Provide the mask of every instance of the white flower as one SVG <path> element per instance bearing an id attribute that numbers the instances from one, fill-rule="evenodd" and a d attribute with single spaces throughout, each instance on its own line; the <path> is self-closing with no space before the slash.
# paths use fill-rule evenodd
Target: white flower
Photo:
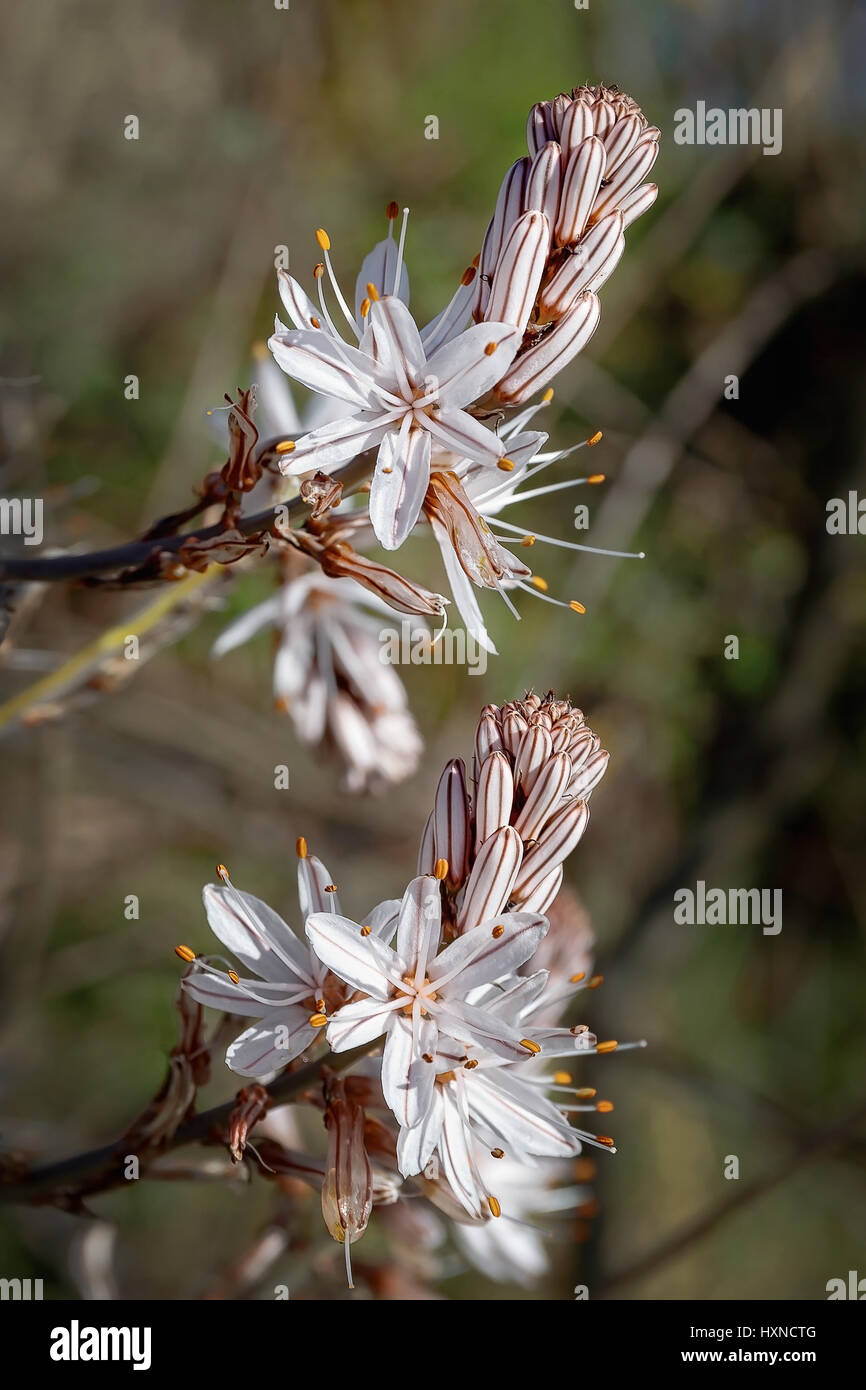
<path id="1" fill-rule="evenodd" d="M 440 952 L 441 926 L 440 882 L 434 875 L 424 875 L 412 881 L 404 894 L 398 919 L 395 948 L 360 924 L 334 913 L 315 913 L 305 925 L 312 949 L 323 963 L 365 998 L 340 1007 L 328 1023 L 328 1040 L 334 1051 L 342 1051 L 386 1035 L 381 1076 L 384 1098 L 403 1129 L 421 1126 L 435 1102 L 436 1055 L 442 1039 L 457 1040 L 464 1050 L 473 1044 L 512 1061 L 526 1054 L 525 1048 L 535 1046 L 493 1013 L 466 1003 L 466 995 L 481 985 L 508 977 L 531 956 L 547 930 L 547 920 L 533 912 L 504 913 L 466 931 Z"/>
<path id="2" fill-rule="evenodd" d="M 405 305 L 392 295 L 370 304 L 369 325 L 356 349 L 314 328 L 274 333 L 269 344 L 283 370 L 312 389 L 344 400 L 356 412 L 303 436 L 280 463 L 286 474 L 306 472 L 313 464 L 326 471 L 377 445 L 379 450 L 369 498 L 370 517 L 377 537 L 386 549 L 398 549 L 416 523 L 428 485 L 432 450 L 445 448 L 492 467 L 505 457 L 498 436 L 463 409 L 486 393 L 499 378 L 519 346 L 520 332 L 504 322 L 472 326 L 427 358 L 417 326 Z"/>
<path id="3" fill-rule="evenodd" d="M 507 369 L 520 345 L 521 331 L 508 321 L 476 324 L 453 337 L 443 327 L 455 323 L 456 311 L 467 317 L 469 284 L 461 287 L 448 309 L 421 333 L 407 307 L 408 289 L 403 262 L 405 217 L 399 247 L 390 235 L 366 258 L 357 282 L 354 312 L 350 309 L 334 276 L 329 255 L 330 239 L 321 229 L 316 236 L 326 258 L 317 270 L 320 307 L 313 304 L 296 280 L 280 271 L 280 294 L 295 329 L 290 330 L 278 320 L 269 345 L 278 364 L 287 374 L 315 392 L 344 402 L 343 416 L 302 436 L 280 461 L 287 476 L 307 471 L 314 465 L 326 472 L 369 448 L 379 447 L 370 496 L 370 517 L 378 539 L 386 549 L 397 549 L 417 522 L 429 478 L 431 454 L 442 449 L 467 456 L 490 467 L 504 458 L 497 435 L 464 409 L 486 394 Z M 325 303 L 322 281 L 325 270 L 357 347 L 346 342 L 336 328 Z"/>
<path id="4" fill-rule="evenodd" d="M 346 786 L 353 792 L 394 784 L 412 775 L 424 746 L 410 710 L 405 687 L 394 669 L 381 660 L 381 621 L 373 614 L 391 616 L 394 610 L 349 579 L 329 579 L 318 569 L 286 581 L 275 595 L 243 614 L 220 635 L 211 652 L 219 658 L 271 624 L 281 634 L 274 667 L 274 694 L 278 707 L 288 711 L 300 740 L 310 746 L 325 742 L 335 746 L 346 768 Z M 426 625 L 418 623 L 418 630 L 426 633 Z"/>
<path id="5" fill-rule="evenodd" d="M 227 1049 L 226 1064 L 244 1076 L 267 1077 L 284 1067 L 313 1044 L 326 1020 L 324 1011 L 346 997 L 342 984 L 271 907 L 253 896 L 235 889 L 224 867 L 220 866 L 221 885 L 208 884 L 202 894 L 211 931 L 258 980 L 239 977 L 235 971 L 220 971 L 200 957 L 197 970 L 184 979 L 184 988 L 200 1003 L 231 1013 L 258 1018 Z M 305 842 L 299 840 L 298 891 L 302 918 L 333 904 L 336 895 L 327 869 L 317 858 L 307 855 Z M 381 903 L 367 919 L 372 931 L 392 936 L 397 902 Z"/>

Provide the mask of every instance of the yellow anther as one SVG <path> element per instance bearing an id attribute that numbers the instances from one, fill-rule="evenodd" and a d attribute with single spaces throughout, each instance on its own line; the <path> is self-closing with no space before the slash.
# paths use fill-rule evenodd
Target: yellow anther
<path id="1" fill-rule="evenodd" d="M 280 454 L 287 454 L 293 452 L 296 446 L 294 440 L 284 440 L 276 445 L 276 452 Z"/>
<path id="2" fill-rule="evenodd" d="M 501 1216 L 501 1206 L 497 1198 L 488 1194 L 487 1201 L 490 1212 L 492 1216 L 497 1218 Z"/>
<path id="3" fill-rule="evenodd" d="M 325 885 L 324 892 L 333 894 L 338 891 L 336 884 L 330 884 Z"/>
<path id="4" fill-rule="evenodd" d="M 599 429 L 586 441 L 587 447 L 593 447 L 599 443 L 603 437 L 603 432 Z"/>
<path id="5" fill-rule="evenodd" d="M 325 251 L 329 251 L 331 244 L 330 239 L 327 233 L 324 229 L 320 228 L 315 232 L 316 240 L 321 249 Z"/>
<path id="6" fill-rule="evenodd" d="M 313 270 L 314 278 L 318 280 L 324 276 L 325 267 L 323 262 L 317 262 Z"/>
<path id="7" fill-rule="evenodd" d="M 608 1136 L 600 1135 L 594 1136 L 598 1142 L 608 1147 L 614 1147 L 615 1143 L 614 1139 Z"/>
<path id="8" fill-rule="evenodd" d="M 302 836 L 297 838 L 296 843 L 296 854 L 300 859 L 304 859 L 307 857 L 308 849 L 305 837 Z"/>
<path id="9" fill-rule="evenodd" d="M 366 317 L 369 313 L 371 300 L 366 296 L 362 301 L 360 307 L 360 313 L 362 317 Z"/>
<path id="10" fill-rule="evenodd" d="M 364 925 L 361 929 L 360 933 L 362 937 L 366 937 L 371 934 L 372 928 L 368 925 Z"/>
<path id="11" fill-rule="evenodd" d="M 574 975 L 570 978 L 569 982 L 574 984 L 583 981 L 585 978 L 585 972 L 581 972 Z"/>
<path id="12" fill-rule="evenodd" d="M 187 945 L 177 945 L 174 949 L 177 956 L 186 963 L 190 963 L 196 959 L 195 953 Z"/>
<path id="13" fill-rule="evenodd" d="M 588 1087 L 578 1088 L 576 1092 L 577 1097 L 581 1099 L 591 1099 L 595 1097 L 597 1093 L 596 1088 Z"/>
<path id="14" fill-rule="evenodd" d="M 316 1013 L 312 1014 L 308 1020 L 309 1025 L 315 1028 L 319 1028 L 325 1026 L 328 1021 L 326 1015 L 320 1011 Z"/>
<path id="15" fill-rule="evenodd" d="M 569 1085 L 573 1079 L 571 1074 L 565 1071 L 556 1071 L 553 1076 L 553 1080 L 556 1085 L 565 1086 Z"/>
<path id="16" fill-rule="evenodd" d="M 495 939 L 500 939 L 504 934 L 505 929 L 503 924 L 497 924 L 492 930 L 492 937 Z"/>
<path id="17" fill-rule="evenodd" d="M 496 352 L 498 345 L 496 342 L 492 341 L 486 344 L 484 348 L 484 354 L 487 356 L 492 356 Z"/>
<path id="18" fill-rule="evenodd" d="M 226 866 L 222 864 L 218 864 L 216 867 L 216 874 L 225 882 L 229 882 L 229 874 Z"/>
<path id="19" fill-rule="evenodd" d="M 596 1110 L 600 1113 L 609 1113 L 614 1110 L 614 1106 L 612 1102 L 603 1099 L 596 1104 Z"/>
<path id="20" fill-rule="evenodd" d="M 230 969 L 228 972 L 228 975 L 233 984 L 239 984 L 239 975 L 235 971 Z"/>
<path id="21" fill-rule="evenodd" d="M 588 989 L 593 990 L 599 987 L 602 983 L 604 978 L 601 974 L 593 976 L 588 982 L 587 987 Z"/>
<path id="22" fill-rule="evenodd" d="M 429 1052 L 425 1052 L 422 1056 L 422 1060 L 429 1064 L 434 1061 L 433 1055 Z"/>
<path id="23" fill-rule="evenodd" d="M 321 329 L 321 321 L 317 317 L 311 316 L 310 322 L 312 326 L 316 329 Z"/>
<path id="24" fill-rule="evenodd" d="M 544 580 L 541 576 L 535 575 L 532 576 L 530 581 L 533 586 L 541 592 L 547 592 L 549 586 L 546 580 Z"/>
<path id="25" fill-rule="evenodd" d="M 596 1051 L 600 1054 L 610 1053 L 616 1050 L 618 1046 L 618 1042 L 615 1040 L 610 1040 L 598 1043 Z"/>
<path id="26" fill-rule="evenodd" d="M 512 471 L 515 467 L 514 461 L 507 457 L 503 457 L 498 460 L 497 466 L 500 470 L 508 472 Z"/>
<path id="27" fill-rule="evenodd" d="M 374 302 L 378 301 L 380 297 L 377 289 L 374 283 L 368 282 L 366 286 L 368 297 Z"/>
<path id="28" fill-rule="evenodd" d="M 499 1148 L 495 1148 L 490 1151 L 491 1152 L 491 1156 L 497 1159 L 501 1159 L 505 1157 L 504 1149 Z"/>
<path id="29" fill-rule="evenodd" d="M 477 1068 L 478 1064 L 478 1061 L 474 1059 L 468 1059 L 464 1064 L 464 1069 L 471 1070 Z"/>
<path id="30" fill-rule="evenodd" d="M 534 535 L 526 535 L 520 542 L 520 546 L 527 548 L 532 546 L 536 543 L 536 539 Z"/>
<path id="31" fill-rule="evenodd" d="M 463 273 L 461 280 L 461 285 L 464 287 L 468 287 L 473 281 L 477 273 L 475 266 L 469 266 Z"/>
<path id="32" fill-rule="evenodd" d="M 586 610 L 585 606 L 580 602 L 576 600 L 571 600 L 568 605 L 571 610 L 579 614 L 585 614 Z"/>
<path id="33" fill-rule="evenodd" d="M 533 1055 L 535 1055 L 541 1052 L 541 1048 L 539 1044 L 529 1039 L 520 1039 L 520 1045 Z"/>
<path id="34" fill-rule="evenodd" d="M 554 388 L 550 387 L 543 393 L 542 400 L 542 404 L 548 404 L 554 397 Z"/>
<path id="35" fill-rule="evenodd" d="M 443 881 L 447 876 L 449 867 L 447 859 L 441 858 L 436 861 L 433 873 L 436 880 Z"/>

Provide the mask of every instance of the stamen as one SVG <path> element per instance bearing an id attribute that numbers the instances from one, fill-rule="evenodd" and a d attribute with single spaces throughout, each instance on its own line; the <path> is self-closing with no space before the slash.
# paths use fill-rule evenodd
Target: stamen
<path id="1" fill-rule="evenodd" d="M 531 577 L 529 582 L 542 593 L 546 593 L 549 587 L 547 582 L 541 576 L 535 575 Z"/>
<path id="2" fill-rule="evenodd" d="M 370 935 L 372 930 L 369 925 L 364 925 L 361 929 L 360 934 L 362 937 L 366 937 Z"/>
<path id="3" fill-rule="evenodd" d="M 325 885 L 324 892 L 333 894 L 338 891 L 337 885 L 333 884 Z"/>
<path id="4" fill-rule="evenodd" d="M 327 252 L 330 248 L 331 244 L 330 238 L 325 230 L 321 228 L 318 228 L 315 234 L 316 240 L 319 246 L 322 250 Z"/>
<path id="5" fill-rule="evenodd" d="M 505 930 L 504 925 L 498 923 L 492 930 L 492 936 L 494 939 L 498 939 L 502 937 Z"/>
<path id="6" fill-rule="evenodd" d="M 539 1044 L 529 1039 L 520 1039 L 520 1045 L 533 1055 L 539 1054 L 542 1050 Z"/>
<path id="7" fill-rule="evenodd" d="M 585 614 L 586 610 L 585 606 L 577 600 L 572 600 L 568 602 L 568 607 L 573 611 L 579 614 Z"/>
<path id="8" fill-rule="evenodd" d="M 507 472 L 512 472 L 516 465 L 514 461 L 507 457 L 501 457 L 497 463 L 497 467 L 501 470 Z"/>
<path id="9" fill-rule="evenodd" d="M 320 1012 L 318 1012 L 311 1015 L 308 1020 L 309 1025 L 315 1028 L 319 1028 L 325 1026 L 328 1021 L 326 1015 Z"/>
<path id="10" fill-rule="evenodd" d="M 519 541 L 520 547 L 529 548 L 535 545 L 536 539 L 535 534 L 529 534 Z"/>
<path id="11" fill-rule="evenodd" d="M 566 1086 L 570 1084 L 572 1080 L 572 1075 L 565 1071 L 555 1071 L 553 1075 L 553 1080 L 556 1085 Z"/>
<path id="12" fill-rule="evenodd" d="M 195 953 L 187 945 L 177 945 L 174 949 L 176 955 L 186 963 L 190 963 L 196 959 Z"/>
<path id="13" fill-rule="evenodd" d="M 487 1196 L 487 1201 L 490 1212 L 493 1217 L 497 1218 L 501 1216 L 501 1206 L 497 1198 L 489 1194 Z"/>
<path id="14" fill-rule="evenodd" d="M 598 988 L 602 983 L 604 977 L 600 974 L 592 977 L 588 982 L 586 988 L 592 990 Z"/>
<path id="15" fill-rule="evenodd" d="M 376 285 L 369 281 L 366 286 L 368 297 L 374 302 L 378 301 L 380 297 Z"/>
<path id="16" fill-rule="evenodd" d="M 395 200 L 391 200 L 387 205 L 386 210 L 386 216 L 390 224 L 396 220 L 399 214 L 399 205 Z M 389 225 L 389 235 L 391 235 L 392 229 Z"/>
<path id="17" fill-rule="evenodd" d="M 478 1061 L 474 1059 L 468 1059 L 464 1064 L 464 1069 L 469 1070 L 475 1069 L 478 1065 Z"/>
<path id="18" fill-rule="evenodd" d="M 277 444 L 275 448 L 275 451 L 280 454 L 288 454 L 294 451 L 296 446 L 295 441 L 291 440 L 284 440 Z"/>
<path id="19" fill-rule="evenodd" d="M 585 972 L 581 972 L 574 975 L 569 979 L 569 983 L 579 983 L 585 979 Z"/>
<path id="20" fill-rule="evenodd" d="M 362 318 L 366 318 L 369 313 L 371 302 L 370 297 L 365 297 L 362 301 L 360 307 L 360 313 Z"/>
<path id="21" fill-rule="evenodd" d="M 575 1095 L 580 1099 L 593 1099 L 597 1094 L 596 1088 L 588 1087 L 582 1087 L 575 1090 Z"/>
<path id="22" fill-rule="evenodd" d="M 228 972 L 229 979 L 236 985 L 240 984 L 239 983 L 239 975 L 235 971 L 230 969 Z"/>
<path id="23" fill-rule="evenodd" d="M 301 859 L 305 859 L 307 856 L 307 843 L 305 838 L 302 836 L 297 838 L 296 843 L 296 854 Z"/>
<path id="24" fill-rule="evenodd" d="M 228 871 L 225 865 L 219 863 L 216 867 L 216 873 L 227 885 L 230 881 Z"/>
<path id="25" fill-rule="evenodd" d="M 422 1053 L 422 1060 L 426 1063 L 433 1063 L 434 1059 L 433 1055 L 428 1052 Z"/>
<path id="26" fill-rule="evenodd" d="M 594 474 L 587 477 L 586 482 L 591 485 L 597 485 L 606 481 L 606 475 L 602 473 L 603 474 Z"/>
<path id="27" fill-rule="evenodd" d="M 599 430 L 591 436 L 586 442 L 587 447 L 593 448 L 603 439 L 603 432 Z"/>
<path id="28" fill-rule="evenodd" d="M 562 548 L 589 553 L 605 555 L 612 558 L 645 558 L 645 552 L 626 552 L 591 546 L 541 534 L 532 531 L 533 541 L 538 540 Z M 496 524 L 510 532 L 520 535 L 527 534 L 524 528 L 504 520 L 497 515 Z M 523 500 L 530 495 L 537 496 L 548 489 L 539 489 L 532 493 L 514 493 L 514 499 Z M 553 485 L 550 490 L 555 490 L 560 485 Z"/>
<path id="29" fill-rule="evenodd" d="M 447 877 L 448 871 L 448 863 L 447 859 L 441 858 L 436 861 L 434 868 L 433 876 L 438 880 L 442 881 Z"/>
<path id="30" fill-rule="evenodd" d="M 398 294 L 401 274 L 403 265 L 403 259 L 409 209 L 408 207 L 404 207 L 403 212 L 403 218 L 398 246 L 397 257 L 392 293 L 395 297 Z"/>
<path id="31" fill-rule="evenodd" d="M 614 1110 L 614 1106 L 612 1102 L 605 1100 L 597 1102 L 596 1109 L 599 1113 L 609 1113 Z"/>
<path id="32" fill-rule="evenodd" d="M 499 1148 L 495 1148 L 490 1151 L 491 1152 L 491 1156 L 497 1159 L 501 1159 L 505 1157 L 504 1149 Z"/>
<path id="33" fill-rule="evenodd" d="M 596 1052 L 600 1054 L 610 1053 L 616 1050 L 618 1046 L 618 1042 L 614 1040 L 609 1040 L 597 1044 Z"/>

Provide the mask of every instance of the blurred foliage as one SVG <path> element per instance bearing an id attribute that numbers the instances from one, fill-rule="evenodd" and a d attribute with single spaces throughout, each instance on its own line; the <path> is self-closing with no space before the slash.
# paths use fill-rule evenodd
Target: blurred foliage
<path id="1" fill-rule="evenodd" d="M 587 1063 L 585 1078 L 616 1101 L 617 1157 L 599 1161 L 599 1216 L 556 1246 L 557 1269 L 540 1295 L 567 1299 L 579 1278 L 593 1295 L 741 1185 L 780 1169 L 779 1180 L 737 1212 L 609 1289 L 623 1298 L 823 1298 L 826 1280 L 858 1266 L 866 1235 L 863 1125 L 795 1171 L 801 1152 L 863 1097 L 866 896 L 862 885 L 864 648 L 863 538 L 827 536 L 824 505 L 864 480 L 862 185 L 855 183 L 866 27 L 858 6 L 773 0 L 618 0 L 577 12 L 568 1 L 293 0 L 285 13 L 265 2 L 50 0 L 6 13 L 0 132 L 5 197 L 0 324 L 5 488 L 56 496 L 85 476 L 93 490 L 52 513 L 52 543 L 116 544 L 162 512 L 184 506 L 195 481 L 221 458 L 204 413 L 250 374 L 250 344 L 268 334 L 275 308 L 274 247 L 285 242 L 302 280 L 315 261 L 314 227 L 327 226 L 344 282 L 381 231 L 390 197 L 412 207 L 407 253 L 418 314 L 436 312 L 477 248 L 503 171 L 521 152 L 528 106 L 584 80 L 619 83 L 663 130 L 659 203 L 631 232 L 627 255 L 603 293 L 602 324 L 588 351 L 560 378 L 548 428 L 558 445 L 604 429 L 591 461 L 610 481 L 591 495 L 588 543 L 646 550 L 644 562 L 534 551 L 552 593 L 587 603 L 583 619 L 523 595 L 521 624 L 486 600 L 500 654 L 481 678 L 452 667 L 404 672 L 429 751 L 415 779 L 372 805 L 346 799 L 331 768 L 296 746 L 288 721 L 271 710 L 268 636 L 212 667 L 207 650 L 227 618 L 267 590 L 262 569 L 218 588 L 224 605 L 131 683 L 55 726 L 24 730 L 3 745 L 0 900 L 4 930 L 4 1145 L 58 1157 L 117 1134 L 158 1086 L 173 1038 L 174 942 L 206 946 L 199 887 L 225 859 L 236 882 L 293 914 L 293 838 L 303 831 L 358 911 L 404 886 L 442 759 L 469 751 L 477 710 L 533 687 L 572 695 L 613 754 L 569 878 L 593 914 L 606 983 L 586 1013 L 598 1035 L 649 1039 L 647 1051 Z M 91 1203 L 118 1231 L 118 1281 L 125 1296 L 202 1297 L 270 1217 L 272 1189 L 259 1181 L 239 1195 L 218 1185 L 140 1183 Z M 74 1295 L 68 1248 L 83 1220 L 43 1210 L 6 1212 L 0 1271 L 44 1276 L 48 1294 Z M 675 145 L 674 111 L 697 101 L 784 109 L 783 153 Z M 700 878 L 713 885 L 782 887 L 784 931 L 674 925 L 672 892 Z M 83 644 L 134 601 L 112 592 L 58 588 L 40 593 L 25 645 L 60 655 Z M 269 1275 L 307 1297 L 343 1297 L 339 1258 L 306 1270 L 303 1244 L 318 1220 L 314 1197 L 297 1211 L 294 1250 Z M 529 504 L 521 521 L 547 534 L 569 534 L 571 493 Z M 440 1291 L 450 1298 L 520 1297 L 456 1266 Z M 435 547 L 420 539 L 403 552 L 415 577 L 441 586 Z M 233 1094 L 232 1078 L 218 1065 L 205 1103 Z M 274 763 L 290 764 L 291 791 L 273 790 Z M 740 1155 L 740 1185 L 722 1177 L 727 1154 Z M 9 694 L 33 677 L 11 667 L 2 677 Z M 123 920 L 126 894 L 140 895 L 141 921 Z M 124 400 L 126 374 L 141 377 L 141 400 Z M 128 113 L 140 117 L 140 141 L 122 138 Z M 739 636 L 740 660 L 723 659 L 727 635 Z M 739 375 L 739 398 L 723 399 L 726 374 Z M 357 1255 L 385 1259 L 374 1233 Z M 427 115 L 439 117 L 439 140 L 423 138 Z"/>

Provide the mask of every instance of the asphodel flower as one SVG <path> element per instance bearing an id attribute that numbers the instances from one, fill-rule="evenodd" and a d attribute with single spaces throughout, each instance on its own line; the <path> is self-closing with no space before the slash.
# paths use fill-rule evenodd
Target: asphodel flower
<path id="1" fill-rule="evenodd" d="M 290 715 L 298 738 L 307 745 L 337 752 L 344 768 L 348 791 L 380 790 L 412 775 L 424 746 L 408 704 L 406 689 L 393 667 L 381 662 L 381 618 L 392 613 L 392 608 L 370 591 L 364 592 L 348 579 L 330 579 L 318 568 L 305 574 L 288 573 L 277 593 L 242 615 L 219 636 L 211 652 L 218 658 L 251 638 L 265 626 L 274 626 L 279 636 L 273 679 L 275 704 Z M 427 625 L 419 621 L 417 631 L 427 633 Z"/>
<path id="2" fill-rule="evenodd" d="M 278 322 L 269 345 L 278 364 L 287 374 L 315 392 L 344 401 L 346 415 L 301 437 L 279 460 L 284 474 L 296 476 L 315 467 L 326 472 L 369 448 L 379 449 L 369 496 L 369 515 L 377 537 L 386 549 L 398 549 L 416 523 L 426 493 L 433 450 L 443 448 L 495 467 L 504 455 L 497 436 L 467 410 L 502 377 L 520 343 L 520 332 L 509 323 L 475 324 L 431 350 L 407 307 L 408 285 L 403 278 L 404 221 L 399 245 L 395 247 L 389 216 L 389 237 L 366 259 L 357 285 L 355 310 L 350 309 L 331 267 L 329 235 L 320 229 L 316 239 L 325 256 L 316 273 L 321 305 L 313 305 L 297 282 L 283 272 L 280 276 L 280 293 L 295 330 Z M 348 342 L 338 330 L 325 302 L 321 281 L 327 271 L 335 299 L 353 342 Z"/>

